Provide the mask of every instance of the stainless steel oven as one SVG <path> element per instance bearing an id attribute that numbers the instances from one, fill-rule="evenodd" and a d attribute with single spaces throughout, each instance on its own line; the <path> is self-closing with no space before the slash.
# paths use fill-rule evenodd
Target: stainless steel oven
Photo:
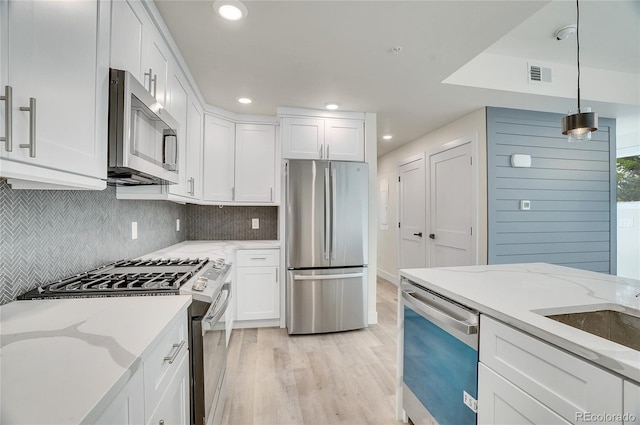
<path id="1" fill-rule="evenodd" d="M 433 424 L 432 417 L 441 425 L 476 425 L 479 312 L 434 293 L 419 285 L 403 277 L 401 281 L 402 289 L 403 320 L 402 373 L 402 408 L 414 424 Z"/>
<path id="2" fill-rule="evenodd" d="M 225 387 L 225 381 L 227 350 L 226 322 L 225 315 L 230 299 L 230 284 L 226 282 L 212 304 L 196 300 L 192 304 L 192 322 L 190 340 L 193 352 L 192 365 L 192 387 L 193 391 L 192 410 L 192 424 L 199 425 L 219 425 L 222 421 L 222 415 L 226 398 Z"/>

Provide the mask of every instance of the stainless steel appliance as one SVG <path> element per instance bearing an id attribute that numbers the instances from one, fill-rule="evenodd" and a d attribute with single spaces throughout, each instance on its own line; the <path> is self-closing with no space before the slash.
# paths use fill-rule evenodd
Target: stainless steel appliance
<path id="1" fill-rule="evenodd" d="M 367 327 L 368 200 L 368 168 L 367 163 L 330 161 L 290 160 L 287 165 L 286 233 L 287 279 L 287 327 L 290 334 L 322 333 L 357 329 Z"/>
<path id="2" fill-rule="evenodd" d="M 419 285 L 403 277 L 401 281 L 402 289 L 403 319 L 403 369 L 402 404 L 404 410 L 414 424 L 432 424 L 431 416 L 441 425 L 476 425 L 477 397 L 478 342 L 479 312 L 434 293 Z"/>
<path id="3" fill-rule="evenodd" d="M 154 96 L 127 71 L 110 69 L 108 145 L 108 183 L 121 185 L 162 184 L 178 183 L 178 146 L 177 135 L 178 123 L 156 100 Z"/>
<path id="4" fill-rule="evenodd" d="M 20 300 L 122 296 L 153 296 L 187 294 L 193 297 L 189 318 L 191 324 L 189 328 L 191 423 L 197 425 L 220 424 L 225 401 L 225 379 L 227 347 L 226 329 L 224 317 L 230 298 L 229 265 L 206 259 L 173 259 L 123 260 L 40 287 L 19 296 Z"/>

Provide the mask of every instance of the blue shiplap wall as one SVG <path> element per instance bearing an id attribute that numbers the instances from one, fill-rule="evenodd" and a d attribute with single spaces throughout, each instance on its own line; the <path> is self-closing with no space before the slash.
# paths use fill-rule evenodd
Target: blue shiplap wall
<path id="1" fill-rule="evenodd" d="M 561 114 L 556 114 L 487 107 L 488 195 L 488 264 L 544 262 L 601 272 L 615 274 L 616 261 L 615 166 L 615 120 L 600 117 L 598 131 L 593 134 L 591 142 L 569 143 L 561 133 Z M 531 168 L 515 168 L 510 165 L 511 154 L 526 154 L 531 156 Z M 531 200 L 531 210 L 520 211 L 520 200 Z"/>

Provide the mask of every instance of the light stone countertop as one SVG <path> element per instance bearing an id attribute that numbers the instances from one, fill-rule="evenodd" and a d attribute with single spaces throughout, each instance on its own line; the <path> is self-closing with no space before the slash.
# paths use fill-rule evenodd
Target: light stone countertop
<path id="1" fill-rule="evenodd" d="M 401 275 L 431 290 L 549 342 L 618 374 L 640 383 L 640 352 L 544 317 L 545 315 L 579 311 L 593 311 L 614 304 L 636 315 L 640 313 L 640 297 L 635 297 L 640 291 L 640 281 L 543 263 L 400 270 Z"/>
<path id="2" fill-rule="evenodd" d="M 202 258 L 207 257 L 211 259 L 220 258 L 225 258 L 226 263 L 231 264 L 233 261 L 235 251 L 239 249 L 266 249 L 281 248 L 281 241 L 275 240 L 266 241 L 260 240 L 242 240 L 240 241 L 187 241 L 153 252 L 142 257 L 143 258 Z"/>
<path id="3" fill-rule="evenodd" d="M 69 424 L 92 423 L 124 387 L 131 376 L 137 371 L 167 325 L 186 311 L 191 302 L 191 296 L 163 296 L 159 297 L 120 297 L 16 301 L 0 307 L 0 422 L 16 424 Z"/>

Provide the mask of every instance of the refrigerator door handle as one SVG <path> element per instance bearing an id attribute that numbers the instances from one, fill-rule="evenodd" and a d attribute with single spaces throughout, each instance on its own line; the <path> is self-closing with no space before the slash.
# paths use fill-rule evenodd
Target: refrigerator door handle
<path id="1" fill-rule="evenodd" d="M 294 275 L 294 280 L 298 280 L 302 281 L 307 280 L 327 280 L 344 279 L 364 277 L 364 273 L 360 272 L 361 273 L 347 273 L 343 274 L 323 275 Z"/>
<path id="2" fill-rule="evenodd" d="M 336 227 L 335 223 L 337 214 L 337 196 L 336 194 L 337 190 L 336 186 L 337 184 L 336 169 L 332 167 L 331 170 L 331 176 L 332 180 L 331 189 L 332 198 L 331 203 L 331 261 L 336 259 L 334 248 L 336 245 Z"/>
<path id="3" fill-rule="evenodd" d="M 324 218 L 325 224 L 324 235 L 324 256 L 325 260 L 330 260 L 330 245 L 331 243 L 330 238 L 331 232 L 330 234 L 331 218 L 329 209 L 330 197 L 330 183 L 329 168 L 325 168 L 324 178 L 325 180 L 324 185 L 325 205 Z"/>

